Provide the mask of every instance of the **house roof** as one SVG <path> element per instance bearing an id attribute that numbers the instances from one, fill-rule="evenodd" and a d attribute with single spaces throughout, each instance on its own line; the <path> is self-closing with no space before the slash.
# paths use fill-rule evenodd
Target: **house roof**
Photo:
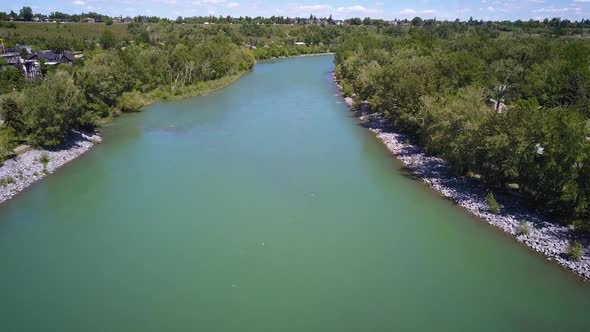
<path id="1" fill-rule="evenodd" d="M 33 53 L 28 56 L 27 58 L 28 60 L 37 59 L 43 59 L 48 62 L 59 62 L 61 63 L 66 62 L 70 62 L 74 61 L 74 57 L 73 54 L 66 53 L 46 52 L 36 52 L 38 53 Z"/>

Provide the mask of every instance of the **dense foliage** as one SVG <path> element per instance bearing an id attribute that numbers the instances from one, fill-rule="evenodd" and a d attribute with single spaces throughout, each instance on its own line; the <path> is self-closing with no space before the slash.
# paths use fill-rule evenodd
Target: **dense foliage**
<path id="1" fill-rule="evenodd" d="M 526 34 L 505 34 L 487 27 L 466 26 L 455 29 L 447 26 L 433 26 L 410 30 L 407 34 L 375 33 L 365 30 L 349 35 L 336 54 L 337 74 L 347 95 L 355 96 L 357 102 L 367 100 L 374 111 L 380 112 L 401 129 L 414 135 L 427 152 L 443 157 L 457 174 L 475 174 L 491 189 L 518 188 L 519 193 L 537 202 L 547 210 L 569 219 L 590 220 L 590 144 L 589 140 L 590 94 L 590 46 L 584 40 L 552 38 Z"/>
<path id="2" fill-rule="evenodd" d="M 16 142 L 27 142 L 38 146 L 53 147 L 62 144 L 71 130 L 92 128 L 106 119 L 123 112 L 135 112 L 150 101 L 179 97 L 189 93 L 199 93 L 193 86 L 203 87 L 202 83 L 226 80 L 252 68 L 255 63 L 254 53 L 247 48 L 233 43 L 229 37 L 221 34 L 211 35 L 202 34 L 197 38 L 169 41 L 168 36 L 157 43 L 139 41 L 127 45 L 106 29 L 100 38 L 103 47 L 87 53 L 83 60 L 76 60 L 74 66 L 61 65 L 48 67 L 45 77 L 32 81 L 25 81 L 14 67 L 4 66 L 0 74 L 0 108 L 0 117 L 5 121 L 0 136 L 0 158 L 5 157 Z"/>
<path id="3" fill-rule="evenodd" d="M 239 24 L 225 24 L 221 17 L 216 24 L 184 24 L 192 19 L 180 19 L 178 23 L 167 20 L 155 20 L 151 23 L 73 25 L 17 23 L 16 28 L 0 27 L 7 46 L 30 41 L 35 48 L 51 48 L 55 50 L 85 50 L 85 57 L 72 66 L 44 67 L 44 79 L 25 82 L 12 67 L 5 66 L 0 74 L 0 115 L 5 122 L 0 133 L 0 158 L 6 155 L 16 142 L 29 142 L 37 145 L 54 146 L 61 144 L 72 129 L 90 128 L 121 112 L 134 112 L 150 101 L 173 98 L 220 86 L 253 66 L 260 59 L 330 51 L 338 47 L 336 72 L 347 94 L 359 101 L 367 100 L 375 111 L 382 113 L 402 129 L 414 135 L 427 152 L 442 156 L 458 174 L 475 174 L 492 190 L 511 188 L 539 203 L 548 210 L 575 221 L 578 228 L 589 228 L 590 210 L 590 145 L 589 141 L 590 93 L 590 47 L 584 38 L 575 38 L 576 33 L 584 34 L 589 21 L 573 22 L 558 20 L 519 22 L 441 22 L 417 19 L 397 25 L 387 25 L 378 20 L 355 20 L 346 26 L 320 25 L 259 24 L 256 20 L 241 19 Z"/>
<path id="4" fill-rule="evenodd" d="M 164 20 L 155 23 L 133 23 L 124 25 L 86 24 L 45 24 L 17 23 L 15 29 L 0 30 L 7 46 L 31 43 L 34 49 L 51 49 L 57 52 L 72 50 L 85 50 L 85 58 L 76 60 L 73 66 L 41 66 L 43 77 L 33 81 L 25 81 L 17 69 L 0 63 L 0 116 L 5 122 L 4 131 L 0 133 L 0 160 L 4 157 L 2 150 L 9 152 L 15 142 L 26 142 L 41 146 L 52 147 L 62 144 L 71 130 L 92 128 L 105 120 L 122 112 L 136 112 L 147 103 L 190 95 L 221 86 L 254 66 L 256 60 L 329 51 L 334 48 L 351 28 L 324 26 L 258 25 L 247 21 L 243 24 L 180 24 Z M 122 34 L 121 27 L 127 29 Z M 53 13 L 54 18 L 60 13 Z"/>

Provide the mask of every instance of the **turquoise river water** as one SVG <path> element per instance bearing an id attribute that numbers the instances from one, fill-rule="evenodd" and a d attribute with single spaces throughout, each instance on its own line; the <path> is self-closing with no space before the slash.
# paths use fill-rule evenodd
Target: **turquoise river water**
<path id="1" fill-rule="evenodd" d="M 331 80 L 332 55 L 263 62 L 235 84 L 205 96 L 148 106 L 143 113 L 122 117 L 104 129 L 105 142 L 0 207 L 0 331 L 119 332 L 152 331 L 590 331 L 590 285 L 526 249 L 503 234 L 473 218 L 404 175 L 385 147 L 351 117 Z"/>

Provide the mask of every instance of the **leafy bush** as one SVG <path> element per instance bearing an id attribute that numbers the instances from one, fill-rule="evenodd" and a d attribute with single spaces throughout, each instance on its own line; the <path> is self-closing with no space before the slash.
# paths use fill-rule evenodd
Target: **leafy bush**
<path id="1" fill-rule="evenodd" d="M 135 92 L 126 92 L 119 98 L 118 102 L 118 106 L 121 111 L 125 113 L 135 112 L 139 112 L 146 103 L 142 95 L 138 92 L 134 91 Z"/>
<path id="2" fill-rule="evenodd" d="M 499 204 L 495 198 L 492 192 L 490 192 L 487 196 L 487 201 L 488 207 L 490 212 L 494 214 L 499 214 L 501 209 L 500 205 Z"/>
<path id="3" fill-rule="evenodd" d="M 68 131 L 79 126 L 78 120 L 84 111 L 85 100 L 82 91 L 74 83 L 73 79 L 67 72 L 61 71 L 57 71 L 49 76 L 46 82 L 25 90 L 25 100 L 23 108 L 25 113 L 25 122 L 30 140 L 33 145 L 52 147 L 62 144 Z"/>
<path id="4" fill-rule="evenodd" d="M 0 71 L 0 94 L 10 93 L 11 92 L 22 89 L 25 85 L 25 81 L 23 77 L 17 68 L 10 66 L 3 67 L 4 63 L 0 63 L 0 68 L 3 68 Z"/>
<path id="5" fill-rule="evenodd" d="M 572 220 L 571 224 L 573 227 L 575 232 L 582 235 L 586 235 L 590 234 L 590 223 L 587 222 L 583 220 L 578 219 L 573 221 Z"/>
<path id="6" fill-rule="evenodd" d="M 16 140 L 13 128 L 7 127 L 0 127 L 0 164 L 4 160 L 9 156 L 16 145 Z"/>
<path id="7" fill-rule="evenodd" d="M 15 183 L 15 179 L 9 176 L 10 177 L 6 177 L 0 178 L 0 187 L 3 187 L 9 184 L 11 184 Z"/>
<path id="8" fill-rule="evenodd" d="M 520 221 L 517 232 L 518 235 L 529 235 L 532 230 L 533 226 L 531 222 L 524 221 Z"/>
<path id="9" fill-rule="evenodd" d="M 50 159 L 47 153 L 45 153 L 39 158 L 39 162 L 45 166 L 49 163 Z"/>
<path id="10" fill-rule="evenodd" d="M 583 256 L 583 249 L 584 249 L 581 243 L 577 241 L 572 241 L 568 244 L 567 251 L 568 258 L 574 261 L 580 261 Z"/>

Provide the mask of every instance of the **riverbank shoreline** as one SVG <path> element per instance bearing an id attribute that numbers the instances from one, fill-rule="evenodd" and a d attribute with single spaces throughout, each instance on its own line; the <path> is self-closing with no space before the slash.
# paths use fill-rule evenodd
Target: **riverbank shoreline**
<path id="1" fill-rule="evenodd" d="M 9 200 L 38 181 L 44 178 L 91 149 L 96 144 L 102 142 L 102 137 L 97 133 L 90 134 L 79 132 L 73 132 L 63 145 L 55 149 L 34 149 L 9 159 L 0 164 L 0 204 Z M 161 102 L 179 100 L 207 94 L 226 87 L 234 83 L 251 70 L 247 70 L 238 74 L 217 80 L 186 87 L 184 92 L 169 98 L 159 99 L 148 93 L 142 95 L 146 101 L 142 107 Z M 102 122 L 101 126 L 115 120 L 109 117 L 108 121 Z M 47 156 L 46 164 L 41 161 Z"/>
<path id="2" fill-rule="evenodd" d="M 148 106 L 156 103 L 180 100 L 194 97 L 208 94 L 215 91 L 222 89 L 234 83 L 252 70 L 245 70 L 237 74 L 211 81 L 202 82 L 184 87 L 181 87 L 181 92 L 177 94 L 168 96 L 165 98 L 157 98 L 157 91 L 151 91 L 147 93 L 142 93 L 142 97 L 146 98 L 146 102 L 142 107 Z"/>
<path id="3" fill-rule="evenodd" d="M 32 185 L 36 182 L 51 174 L 56 170 L 85 153 L 93 146 L 101 142 L 101 138 L 97 133 L 91 134 L 79 132 L 74 132 L 70 136 L 60 148 L 51 150 L 43 149 L 33 149 L 15 157 L 7 160 L 0 166 L 0 204 L 12 198 L 25 189 Z"/>
<path id="4" fill-rule="evenodd" d="M 257 60 L 257 64 L 259 62 L 267 62 L 277 60 L 287 59 L 296 58 L 310 57 L 319 56 L 335 55 L 337 53 L 333 52 L 324 52 L 322 53 L 315 53 L 303 54 L 287 56 L 273 57 L 267 59 L 263 59 Z"/>
<path id="5" fill-rule="evenodd" d="M 56 170 L 90 150 L 95 144 L 101 142 L 102 138 L 97 134 L 71 133 L 71 137 L 61 147 L 53 150 L 41 149 L 34 149 L 9 159 L 0 164 L 0 204 L 12 198 L 22 191 Z M 203 82 L 181 88 L 179 93 L 171 95 L 162 91 L 155 90 L 140 94 L 144 101 L 139 113 L 145 107 L 156 103 L 180 100 L 208 94 L 226 87 L 236 82 L 245 75 L 251 72 L 253 68 L 230 76 L 211 81 Z M 322 53 L 318 54 L 306 54 L 284 58 L 327 55 L 334 53 Z M 110 117 L 101 123 L 99 127 L 115 120 L 116 117 Z M 45 166 L 41 161 L 42 156 L 47 156 L 49 160 Z M 129 112 L 133 114 L 138 112 Z"/>
<path id="6" fill-rule="evenodd" d="M 398 130 L 387 120 L 377 113 L 372 113 L 367 103 L 361 103 L 356 109 L 352 98 L 343 96 L 342 88 L 333 72 L 333 79 L 348 107 L 361 122 L 363 126 L 373 132 L 376 136 L 399 161 L 418 179 L 431 187 L 444 197 L 451 200 L 456 204 L 481 220 L 497 228 L 513 237 L 533 250 L 544 255 L 547 260 L 555 262 L 586 280 L 590 280 L 590 243 L 585 239 L 581 239 L 576 236 L 571 228 L 562 225 L 523 206 L 509 197 L 497 196 L 498 201 L 502 206 L 501 212 L 495 215 L 489 211 L 486 199 L 488 191 L 473 180 L 462 176 L 455 176 L 447 169 L 445 161 L 439 158 L 424 154 L 418 145 L 407 135 Z M 571 240 L 579 240 L 584 245 L 584 254 L 580 261 L 572 261 L 567 258 L 567 247 Z M 519 234 L 520 221 L 531 222 L 531 229 L 528 235 Z"/>

